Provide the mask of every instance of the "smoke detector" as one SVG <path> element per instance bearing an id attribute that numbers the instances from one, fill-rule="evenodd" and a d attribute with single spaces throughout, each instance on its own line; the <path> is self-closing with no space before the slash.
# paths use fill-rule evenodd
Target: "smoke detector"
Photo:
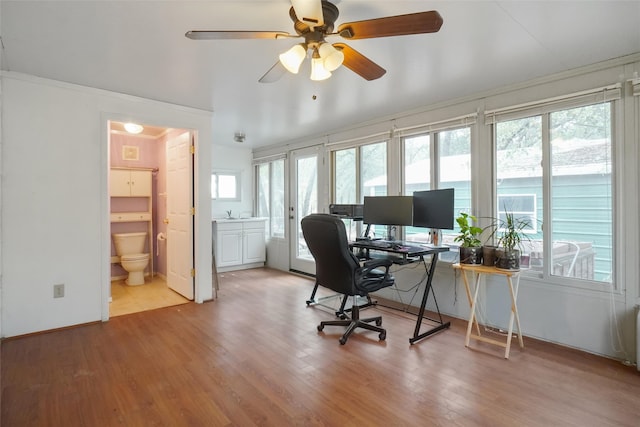
<path id="1" fill-rule="evenodd" d="M 234 135 L 234 141 L 238 143 L 243 143 L 246 137 L 246 136 L 244 133 L 240 132 L 236 132 Z"/>

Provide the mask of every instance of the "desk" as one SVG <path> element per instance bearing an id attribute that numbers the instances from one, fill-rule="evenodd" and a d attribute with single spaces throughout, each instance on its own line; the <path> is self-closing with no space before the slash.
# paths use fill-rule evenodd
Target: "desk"
<path id="1" fill-rule="evenodd" d="M 470 306 L 470 317 L 468 323 L 465 341 L 465 346 L 468 347 L 470 342 L 470 338 L 489 343 L 505 347 L 505 359 L 508 359 L 509 355 L 513 330 L 514 318 L 517 326 L 517 332 L 520 348 L 524 347 L 516 301 L 519 285 L 520 271 L 501 270 L 495 267 L 470 264 L 454 264 L 452 268 L 461 270 L 467 296 Z M 506 343 L 481 335 L 480 328 L 477 321 L 476 313 L 478 294 L 482 275 L 501 275 L 505 277 L 510 294 L 511 304 L 511 310 L 507 338 Z M 473 298 L 471 296 L 471 291 L 467 277 L 467 271 L 475 275 L 475 288 Z M 474 322 L 477 334 L 472 334 Z M 515 287 L 513 283 L 515 280 Z"/>
<path id="2" fill-rule="evenodd" d="M 350 247 L 359 251 L 358 256 L 367 259 L 375 258 L 378 256 L 384 256 L 390 259 L 395 263 L 401 265 L 414 262 L 422 262 L 426 271 L 425 287 L 413 335 L 409 340 L 410 344 L 444 329 L 449 328 L 451 322 L 444 322 L 440 313 L 432 286 L 432 280 L 437 262 L 439 253 L 449 251 L 449 248 L 444 246 L 430 246 L 421 245 L 415 242 L 393 242 L 393 245 L 389 245 L 382 241 L 375 241 L 361 240 L 354 242 L 350 242 Z M 438 319 L 432 319 L 425 316 L 425 309 L 429 294 L 432 292 Z M 438 324 L 425 332 L 420 332 L 422 321 L 425 318 Z M 424 256 L 430 256 L 431 260 L 428 265 Z"/>

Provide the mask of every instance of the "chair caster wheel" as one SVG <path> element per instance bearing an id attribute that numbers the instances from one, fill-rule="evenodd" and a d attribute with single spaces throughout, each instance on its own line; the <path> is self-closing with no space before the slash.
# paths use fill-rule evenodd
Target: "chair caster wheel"
<path id="1" fill-rule="evenodd" d="M 319 325 L 318 324 L 317 329 L 319 332 L 323 330 L 324 329 L 324 325 L 320 324 L 322 325 Z"/>
<path id="2" fill-rule="evenodd" d="M 341 338 L 339 339 L 340 345 L 344 345 L 345 344 L 347 340 L 345 338 Z"/>
<path id="3" fill-rule="evenodd" d="M 382 319 L 377 319 L 375 323 L 376 323 L 376 326 L 381 326 L 382 324 Z"/>
<path id="4" fill-rule="evenodd" d="M 382 332 L 379 334 L 379 338 L 382 342 L 383 341 L 386 339 L 386 332 Z"/>

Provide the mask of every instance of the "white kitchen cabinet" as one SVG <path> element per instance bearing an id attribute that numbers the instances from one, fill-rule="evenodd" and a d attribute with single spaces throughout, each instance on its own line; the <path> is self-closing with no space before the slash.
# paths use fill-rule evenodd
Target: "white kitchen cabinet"
<path id="1" fill-rule="evenodd" d="M 216 265 L 218 272 L 260 267 L 264 266 L 266 258 L 265 231 L 265 219 L 259 218 L 252 218 L 250 219 L 236 219 L 232 220 L 226 219 L 214 221 L 213 233 L 216 253 Z"/>
<path id="2" fill-rule="evenodd" d="M 152 190 L 152 175 L 150 170 L 112 169 L 110 173 L 110 193 L 112 197 L 150 197 Z"/>

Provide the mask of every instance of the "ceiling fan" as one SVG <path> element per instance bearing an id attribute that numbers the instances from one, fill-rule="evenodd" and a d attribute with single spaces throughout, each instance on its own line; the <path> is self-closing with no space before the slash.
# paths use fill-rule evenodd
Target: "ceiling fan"
<path id="1" fill-rule="evenodd" d="M 438 11 L 421 12 L 346 23 L 340 24 L 334 33 L 334 24 L 339 14 L 338 7 L 326 0 L 291 0 L 292 5 L 289 14 L 294 23 L 295 34 L 279 31 L 187 31 L 186 37 L 195 40 L 256 39 L 300 38 L 304 40 L 279 56 L 279 60 L 258 80 L 263 83 L 276 82 L 287 70 L 296 74 L 308 53 L 311 55 L 311 80 L 323 80 L 331 76 L 331 72 L 343 65 L 367 80 L 374 80 L 384 76 L 386 70 L 345 43 L 328 43 L 325 38 L 336 36 L 351 40 L 438 32 L 444 22 Z"/>

